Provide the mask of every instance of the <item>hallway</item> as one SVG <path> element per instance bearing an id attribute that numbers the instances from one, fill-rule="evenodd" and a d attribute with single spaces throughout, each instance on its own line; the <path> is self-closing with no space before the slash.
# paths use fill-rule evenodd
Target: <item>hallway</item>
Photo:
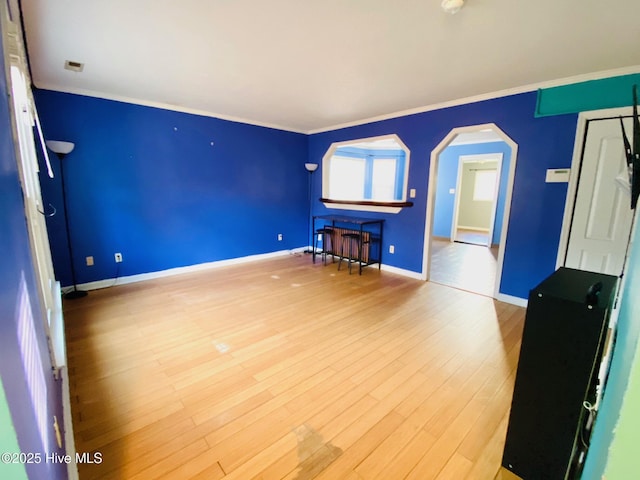
<path id="1" fill-rule="evenodd" d="M 495 280 L 498 251 L 498 245 L 489 248 L 482 246 L 456 242 L 451 242 L 445 239 L 434 238 L 432 242 L 432 254 L 430 276 L 430 281 L 491 297 L 493 297 Z"/>

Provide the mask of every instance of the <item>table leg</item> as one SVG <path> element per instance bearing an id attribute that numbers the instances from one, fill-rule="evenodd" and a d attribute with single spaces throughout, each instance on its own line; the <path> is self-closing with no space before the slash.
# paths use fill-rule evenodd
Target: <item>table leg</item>
<path id="1" fill-rule="evenodd" d="M 379 270 L 381 270 L 381 264 L 383 245 L 383 234 L 382 229 L 383 231 L 383 224 L 381 221 L 379 224 L 380 241 L 379 248 L 379 253 L 378 260 Z"/>
<path id="2" fill-rule="evenodd" d="M 363 227 L 361 223 L 360 228 L 360 235 L 358 241 L 358 251 L 359 271 L 359 275 L 363 274 L 362 273 L 362 258 L 363 238 Z"/>

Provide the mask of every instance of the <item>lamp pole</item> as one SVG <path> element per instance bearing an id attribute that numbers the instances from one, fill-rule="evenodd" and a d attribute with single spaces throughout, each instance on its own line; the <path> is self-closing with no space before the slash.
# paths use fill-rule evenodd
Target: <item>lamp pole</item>
<path id="1" fill-rule="evenodd" d="M 64 294 L 64 298 L 69 299 L 75 299 L 87 296 L 88 292 L 77 289 L 76 275 L 74 261 L 68 216 L 68 212 L 64 168 L 64 157 L 73 150 L 75 145 L 69 142 L 55 141 L 46 141 L 47 147 L 55 153 L 59 159 L 62 195 L 67 244 L 73 285 L 73 290 Z"/>
<path id="2" fill-rule="evenodd" d="M 305 253 L 312 253 L 313 245 L 312 216 L 312 175 L 318 167 L 318 164 L 314 163 L 305 163 L 305 169 L 309 172 L 308 179 L 308 225 L 309 243 L 308 247 L 305 251 Z"/>
<path id="3" fill-rule="evenodd" d="M 61 181 L 63 204 L 65 223 L 65 227 L 67 238 L 67 244 L 69 255 L 73 286 L 73 290 L 65 294 L 64 297 L 68 299 L 75 299 L 84 297 L 88 294 L 86 291 L 78 290 L 77 285 L 72 246 L 68 216 L 68 210 L 65 184 L 64 163 L 63 161 L 64 155 L 58 154 L 60 166 Z"/>

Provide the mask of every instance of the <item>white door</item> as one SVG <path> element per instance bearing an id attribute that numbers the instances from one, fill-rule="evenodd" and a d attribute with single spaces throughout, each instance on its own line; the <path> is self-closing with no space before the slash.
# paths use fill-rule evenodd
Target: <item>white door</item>
<path id="1" fill-rule="evenodd" d="M 587 126 L 587 132 L 567 251 L 565 266 L 578 269 L 614 275 L 621 275 L 634 212 L 630 209 L 630 197 L 615 179 L 626 174 L 626 162 L 619 118 L 613 119 L 590 120 Z M 625 127 L 628 136 L 632 131 L 631 119 L 625 119 Z"/>

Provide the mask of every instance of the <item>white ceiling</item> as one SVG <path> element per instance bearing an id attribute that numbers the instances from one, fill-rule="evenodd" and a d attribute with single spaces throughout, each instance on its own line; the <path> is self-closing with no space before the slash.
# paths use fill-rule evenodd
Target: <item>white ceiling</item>
<path id="1" fill-rule="evenodd" d="M 33 79 L 37 87 L 162 106 L 303 132 L 311 132 L 409 110 L 416 111 L 462 99 L 572 77 L 593 78 L 587 74 L 614 70 L 618 73 L 640 72 L 640 0 L 469 0 L 456 16 L 443 13 L 439 0 L 178 0 L 21 0 Z M 85 63 L 82 74 L 64 70 L 65 59 Z"/>

